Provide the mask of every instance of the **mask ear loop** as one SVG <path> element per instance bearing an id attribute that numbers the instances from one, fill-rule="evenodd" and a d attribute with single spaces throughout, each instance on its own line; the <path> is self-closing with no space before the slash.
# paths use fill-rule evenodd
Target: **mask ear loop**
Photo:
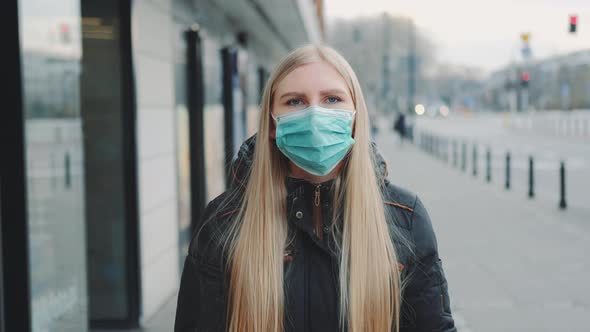
<path id="1" fill-rule="evenodd" d="M 278 120 L 277 119 L 272 112 L 271 110 L 269 113 L 271 116 L 271 118 L 275 120 L 274 122 L 270 124 L 271 126 L 271 128 L 269 128 L 270 132 L 270 135 L 273 140 L 276 140 L 276 132 L 278 124 Z"/>
<path id="2" fill-rule="evenodd" d="M 356 110 L 354 110 L 352 116 L 351 115 L 352 121 L 352 138 L 354 139 L 356 135 L 356 122 L 357 124 L 356 117 Z"/>

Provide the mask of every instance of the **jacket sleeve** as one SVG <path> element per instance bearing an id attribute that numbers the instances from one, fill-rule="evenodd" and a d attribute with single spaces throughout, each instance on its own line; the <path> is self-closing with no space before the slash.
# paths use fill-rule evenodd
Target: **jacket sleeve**
<path id="1" fill-rule="evenodd" d="M 199 273 L 200 263 L 196 253 L 203 249 L 211 239 L 210 229 L 206 226 L 206 222 L 215 214 L 219 202 L 223 199 L 222 194 L 208 204 L 199 223 L 195 228 L 191 240 L 185 260 L 178 293 L 177 304 L 174 327 L 174 332 L 195 332 L 199 326 L 199 313 L 203 311 L 200 306 L 203 305 L 203 297 L 201 285 L 202 281 Z"/>
<path id="2" fill-rule="evenodd" d="M 174 332 L 192 332 L 196 331 L 197 327 L 200 299 L 198 279 L 196 273 L 196 258 L 189 253 L 185 259 L 178 296 L 174 328 Z"/>
<path id="3" fill-rule="evenodd" d="M 402 322 L 404 322 L 404 314 L 408 323 L 406 327 L 402 323 L 401 330 L 405 332 L 457 332 L 451 312 L 447 284 L 441 261 L 438 255 L 437 242 L 430 218 L 420 199 L 416 198 L 412 220 L 412 236 L 414 244 L 415 260 L 408 268 L 407 283 L 403 293 L 402 314 Z"/>

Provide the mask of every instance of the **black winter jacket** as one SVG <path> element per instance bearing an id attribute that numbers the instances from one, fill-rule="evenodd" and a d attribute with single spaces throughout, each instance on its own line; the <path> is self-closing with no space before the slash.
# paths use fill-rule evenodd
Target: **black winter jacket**
<path id="1" fill-rule="evenodd" d="M 312 332 L 341 331 L 339 324 L 339 259 L 334 249 L 334 240 L 331 225 L 332 180 L 318 185 L 299 179 L 288 177 L 286 181 L 288 193 L 287 198 L 289 234 L 295 239 L 285 252 L 285 331 Z M 446 279 L 437 250 L 437 244 L 429 216 L 417 196 L 390 183 L 386 178 L 387 172 L 384 160 L 373 145 L 378 166 L 376 172 L 382 184 L 383 203 L 389 214 L 389 226 L 396 228 L 397 232 L 408 240 L 402 245 L 398 237 L 394 239 L 402 281 L 406 283 L 402 297 L 400 331 L 405 332 L 456 331 L 451 313 Z M 227 191 L 209 203 L 202 220 L 206 221 L 193 235 L 184 265 L 178 297 L 175 325 L 175 332 L 225 331 L 227 321 L 228 275 L 225 269 L 227 258 L 218 245 L 219 239 L 238 208 L 237 203 L 218 211 L 219 204 L 232 192 L 240 192 L 244 187 L 249 168 L 251 164 L 255 141 L 254 136 L 244 142 L 232 167 L 233 182 Z M 312 217 L 321 208 L 323 237 L 318 236 Z"/>

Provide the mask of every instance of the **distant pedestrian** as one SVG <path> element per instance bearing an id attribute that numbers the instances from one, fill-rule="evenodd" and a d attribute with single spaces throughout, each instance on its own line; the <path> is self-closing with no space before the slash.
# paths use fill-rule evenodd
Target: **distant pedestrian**
<path id="1" fill-rule="evenodd" d="M 373 114 L 375 113 L 371 113 L 370 117 L 371 135 L 371 139 L 374 140 L 375 140 L 376 137 L 379 129 L 377 125 L 377 122 L 378 118 Z"/>
<path id="2" fill-rule="evenodd" d="M 193 235 L 184 265 L 177 304 L 175 331 L 229 331 L 233 332 L 332 331 L 374 332 L 395 331 L 407 332 L 456 331 L 450 309 L 446 278 L 439 258 L 436 239 L 428 213 L 418 196 L 389 182 L 385 162 L 370 138 L 369 117 L 358 79 L 348 63 L 333 49 L 323 46 L 308 45 L 295 50 L 282 60 L 269 78 L 263 94 L 261 115 L 257 134 L 244 142 L 231 168 L 232 182 L 228 190 L 208 204 L 200 226 Z"/>
<path id="3" fill-rule="evenodd" d="M 394 131 L 396 131 L 399 135 L 400 139 L 400 143 L 403 143 L 403 141 L 406 136 L 406 122 L 405 115 L 401 112 L 399 112 L 394 125 Z"/>

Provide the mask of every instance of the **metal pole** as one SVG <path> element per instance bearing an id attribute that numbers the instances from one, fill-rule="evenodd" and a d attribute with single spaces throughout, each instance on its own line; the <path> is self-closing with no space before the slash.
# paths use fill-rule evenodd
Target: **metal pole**
<path id="1" fill-rule="evenodd" d="M 414 100 L 416 81 L 416 51 L 415 30 L 414 23 L 410 18 L 409 25 L 409 37 L 408 35 L 409 43 L 408 68 L 408 113 L 411 113 L 413 109 L 415 104 Z"/>
<path id="2" fill-rule="evenodd" d="M 510 188 L 510 165 L 511 157 L 510 152 L 507 152 L 506 157 L 506 174 L 505 189 L 509 190 Z"/>
<path id="3" fill-rule="evenodd" d="M 70 188 L 71 186 L 71 161 L 70 156 L 68 151 L 65 155 L 64 159 L 65 179 L 65 188 Z"/>
<path id="4" fill-rule="evenodd" d="M 475 144 L 473 145 L 472 158 L 473 176 L 477 176 L 477 159 L 478 155 L 477 150 L 477 144 Z"/>
<path id="5" fill-rule="evenodd" d="M 430 154 L 434 155 L 434 135 L 430 135 Z"/>
<path id="6" fill-rule="evenodd" d="M 487 182 L 491 182 L 491 152 L 489 146 L 486 153 L 486 180 Z"/>
<path id="7" fill-rule="evenodd" d="M 560 170 L 560 197 L 559 208 L 563 210 L 564 208 L 565 210 L 567 206 L 566 202 L 566 199 L 565 194 L 566 196 L 565 179 L 565 165 L 564 161 L 561 161 Z"/>
<path id="8" fill-rule="evenodd" d="M 534 161 L 532 156 L 529 156 L 529 188 L 528 197 L 530 198 L 534 198 Z"/>
<path id="9" fill-rule="evenodd" d="M 444 141 L 444 159 L 445 163 L 448 163 L 449 159 L 449 140 L 445 138 Z"/>
<path id="10" fill-rule="evenodd" d="M 453 167 L 457 167 L 458 166 L 457 145 L 457 141 L 455 140 L 453 140 L 452 145 L 453 163 Z"/>
<path id="11" fill-rule="evenodd" d="M 420 146 L 423 151 L 425 150 L 425 146 L 426 142 L 425 135 L 424 133 L 420 133 Z"/>
<path id="12" fill-rule="evenodd" d="M 435 135 L 434 137 L 433 135 L 433 154 L 435 158 L 438 158 L 439 156 L 439 137 Z"/>
<path id="13" fill-rule="evenodd" d="M 462 171 L 466 171 L 466 161 L 467 155 L 466 157 L 467 151 L 467 147 L 465 142 L 463 142 L 462 145 L 462 162 L 461 167 Z"/>

